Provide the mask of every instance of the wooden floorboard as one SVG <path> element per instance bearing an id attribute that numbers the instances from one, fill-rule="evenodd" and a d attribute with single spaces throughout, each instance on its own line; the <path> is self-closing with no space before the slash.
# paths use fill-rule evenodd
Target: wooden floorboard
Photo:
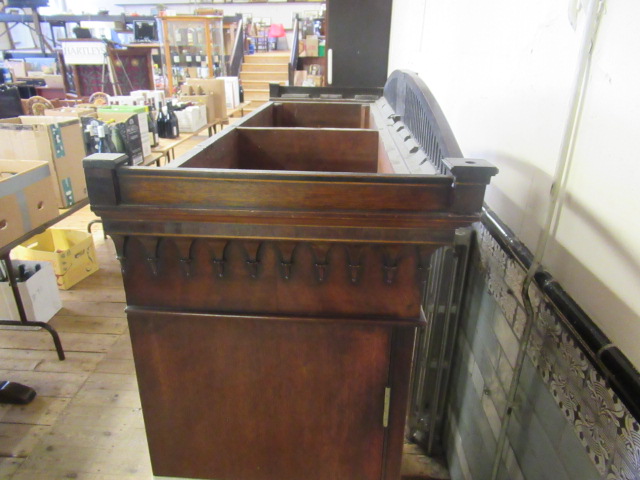
<path id="1" fill-rule="evenodd" d="M 15 480 L 57 480 L 70 478 L 84 480 L 152 480 L 152 475 L 125 313 L 125 299 L 119 265 L 112 242 L 103 238 L 101 224 L 95 224 L 92 231 L 100 267 L 98 271 L 69 290 L 60 292 L 64 307 L 50 322 L 60 335 L 68 359 L 59 362 L 49 333 L 39 330 L 0 329 L 0 378 L 26 384 L 36 389 L 38 395 L 33 402 L 25 406 L 0 404 L 0 479 Z M 447 479 L 446 471 L 440 465 L 426 464 L 417 450 L 408 445 L 405 457 L 407 479 Z M 96 218 L 88 206 L 55 226 L 86 231 L 88 223 Z M 200 135 L 187 141 L 176 150 L 178 156 L 207 138 Z M 313 452 L 300 452 L 307 456 Z"/>

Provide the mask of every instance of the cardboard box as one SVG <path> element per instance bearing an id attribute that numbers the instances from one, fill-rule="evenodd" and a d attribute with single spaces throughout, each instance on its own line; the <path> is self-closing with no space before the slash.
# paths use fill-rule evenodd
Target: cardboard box
<path id="1" fill-rule="evenodd" d="M 307 71 L 305 70 L 296 70 L 294 74 L 294 86 L 302 86 L 304 83 L 307 77 Z"/>
<path id="2" fill-rule="evenodd" d="M 311 57 L 319 57 L 319 41 L 317 36 L 313 35 L 308 35 L 305 40 L 306 52 L 306 56 Z"/>
<path id="3" fill-rule="evenodd" d="M 120 131 L 124 140 L 127 153 L 132 161 L 132 165 L 138 165 L 142 163 L 145 157 L 151 155 L 151 147 L 146 109 L 146 107 L 138 106 L 123 106 L 109 106 L 97 108 L 98 119 L 105 121 L 114 120 L 123 124 L 123 126 Z"/>
<path id="4" fill-rule="evenodd" d="M 84 144 L 79 119 L 67 117 L 31 116 L 22 116 L 0 120 L 0 158 L 9 159 L 36 160 L 47 161 L 49 164 L 52 182 L 57 199 L 58 207 L 65 208 L 87 197 L 86 181 L 82 165 L 82 161 L 85 156 Z"/>
<path id="5" fill-rule="evenodd" d="M 181 95 L 180 100 L 184 102 L 191 102 L 196 103 L 200 105 L 205 105 L 207 112 L 207 123 L 211 124 L 216 122 L 215 105 L 215 96 L 212 94 L 207 94 L 205 95 Z"/>
<path id="6" fill-rule="evenodd" d="M 198 131 L 203 127 L 207 125 L 207 109 L 205 105 L 189 106 L 182 110 L 178 110 L 174 112 L 179 122 L 179 128 L 181 132 L 189 133 Z"/>
<path id="7" fill-rule="evenodd" d="M 320 87 L 324 86 L 324 77 L 321 75 L 307 75 L 307 76 L 303 84 L 305 86 Z"/>
<path id="8" fill-rule="evenodd" d="M 137 90 L 135 91 L 131 91 L 130 94 L 131 96 L 138 97 L 142 96 L 146 100 L 150 101 L 155 105 L 160 102 L 164 103 L 165 99 L 164 90 Z"/>
<path id="9" fill-rule="evenodd" d="M 50 172 L 49 163 L 40 161 L 14 160 L 0 160 L 0 246 L 7 245 L 33 229 L 56 217 L 59 213 L 57 205 L 57 198 L 53 188 Z"/>
<path id="10" fill-rule="evenodd" d="M 48 262 L 52 264 L 58 287 L 65 290 L 70 288 L 99 269 L 97 261 L 93 237 L 89 234 L 81 231 L 50 228 L 43 233 L 34 237 L 12 250 L 12 256 L 18 259 L 44 262 Z"/>
<path id="11" fill-rule="evenodd" d="M 62 304 L 59 291 L 56 284 L 56 280 L 52 265 L 47 262 L 27 261 L 16 261 L 11 263 L 14 269 L 14 278 L 16 278 L 19 266 L 23 264 L 30 275 L 26 281 L 18 282 L 18 287 L 27 319 L 28 321 L 47 322 L 62 308 Z M 11 320 L 20 320 L 15 298 L 9 283 L 0 281 L 0 318 Z"/>
<path id="12" fill-rule="evenodd" d="M 111 95 L 108 99 L 108 106 L 145 106 L 145 95 L 137 95 L 117 96 Z"/>
<path id="13" fill-rule="evenodd" d="M 226 122 L 228 119 L 226 104 L 225 81 L 218 78 L 208 78 L 206 79 L 194 78 L 187 79 L 187 84 L 193 87 L 195 92 L 200 86 L 205 94 L 214 94 L 214 115 L 213 120 L 208 123 L 221 122 Z"/>
<path id="14" fill-rule="evenodd" d="M 50 109 L 45 109 L 43 113 L 47 116 L 68 117 L 81 117 L 86 116 L 94 118 L 97 118 L 97 114 L 95 108 L 63 107 L 58 108 Z"/>
<path id="15" fill-rule="evenodd" d="M 64 84 L 64 80 L 62 75 L 47 74 L 43 74 L 42 79 L 43 77 L 46 82 L 47 87 L 52 88 L 56 88 L 63 89 L 65 88 Z"/>
<path id="16" fill-rule="evenodd" d="M 24 59 L 4 59 L 4 66 L 10 69 L 12 73 L 13 78 L 15 79 L 19 77 L 27 77 L 27 67 L 26 63 Z"/>

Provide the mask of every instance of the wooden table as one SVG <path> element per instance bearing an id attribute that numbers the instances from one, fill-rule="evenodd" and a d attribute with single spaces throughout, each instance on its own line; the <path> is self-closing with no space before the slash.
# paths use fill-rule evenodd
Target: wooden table
<path id="1" fill-rule="evenodd" d="M 160 165 L 160 159 L 165 155 L 159 152 L 152 152 L 152 153 L 144 158 L 142 164 L 144 166 L 148 166 L 155 163 L 155 165 L 159 167 Z"/>
<path id="2" fill-rule="evenodd" d="M 196 131 L 192 133 L 193 136 L 197 135 L 206 129 L 208 130 L 208 134 L 210 138 L 214 133 L 217 133 L 217 129 L 216 126 L 219 125 L 222 127 L 222 122 L 213 122 L 205 125 Z"/>
<path id="3" fill-rule="evenodd" d="M 175 153 L 174 149 L 179 145 L 193 136 L 193 133 L 181 133 L 177 138 L 173 139 L 163 138 L 159 139 L 159 142 L 157 146 L 152 148 L 152 153 L 160 153 L 162 157 L 166 158 L 165 164 L 169 162 L 175 158 Z"/>
<path id="4" fill-rule="evenodd" d="M 58 216 L 26 233 L 19 238 L 5 245 L 0 247 L 0 260 L 4 263 L 8 276 L 8 281 L 11 287 L 14 298 L 15 298 L 20 320 L 6 320 L 0 319 L 0 325 L 23 326 L 32 326 L 41 327 L 47 330 L 52 336 L 59 359 L 64 361 L 65 355 L 59 337 L 55 329 L 45 322 L 36 322 L 28 320 L 25 312 L 24 307 L 18 286 L 13 277 L 10 255 L 11 250 L 35 235 L 42 233 L 48 228 L 87 205 L 90 201 L 87 199 L 83 199 L 67 209 L 61 209 Z"/>
<path id="5" fill-rule="evenodd" d="M 228 117 L 235 117 L 237 113 L 240 113 L 240 117 L 244 116 L 244 109 L 249 107 L 251 103 L 251 101 L 245 101 L 247 102 L 240 103 L 236 108 L 227 110 L 227 113 Z"/>
<path id="6" fill-rule="evenodd" d="M 172 139 L 164 138 L 160 138 L 158 146 L 152 148 L 152 153 L 161 154 L 155 163 L 159 166 L 160 162 L 160 158 L 165 157 L 166 159 L 165 164 L 175 159 L 175 148 L 187 140 L 197 135 L 206 129 L 208 130 L 208 135 L 211 136 L 216 132 L 216 126 L 220 122 L 213 122 L 205 125 L 193 132 L 181 133 L 178 138 Z M 153 162 L 151 161 L 147 161 L 148 156 L 144 162 L 144 166 Z"/>

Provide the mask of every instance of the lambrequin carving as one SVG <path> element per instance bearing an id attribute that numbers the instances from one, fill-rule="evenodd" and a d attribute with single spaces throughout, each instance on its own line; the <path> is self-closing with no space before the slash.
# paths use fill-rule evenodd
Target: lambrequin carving
<path id="1" fill-rule="evenodd" d="M 163 271 L 163 260 L 167 261 L 166 252 L 174 251 L 181 266 L 181 274 L 186 278 L 191 277 L 198 266 L 194 264 L 193 252 L 195 244 L 200 243 L 206 246 L 217 277 L 224 278 L 229 260 L 244 261 L 246 268 L 247 276 L 253 279 L 259 279 L 261 270 L 266 267 L 262 264 L 263 249 L 268 248 L 275 249 L 278 266 L 278 276 L 284 280 L 295 280 L 296 254 L 300 249 L 306 248 L 311 250 L 317 282 L 322 283 L 329 280 L 331 275 L 335 275 L 337 270 L 343 269 L 352 284 L 357 285 L 360 279 L 369 269 L 378 268 L 382 271 L 384 283 L 390 285 L 395 281 L 400 260 L 409 257 L 416 270 L 415 280 L 420 283 L 425 281 L 428 258 L 439 245 L 383 245 L 330 243 L 326 242 L 303 242 L 224 239 L 200 239 L 176 237 L 133 236 L 111 235 L 116 251 L 116 257 L 121 265 L 122 272 L 126 275 L 129 270 L 132 259 L 129 253 L 132 240 L 139 243 L 138 254 L 138 263 L 146 264 L 153 276 L 157 276 L 167 273 L 177 273 Z M 331 260 L 336 249 L 343 249 L 345 253 L 343 265 L 335 265 Z M 241 252 L 241 257 L 232 259 L 228 258 L 230 244 Z M 363 263 L 364 257 L 368 258 L 367 265 Z M 173 245 L 173 249 L 167 247 L 168 242 Z"/>

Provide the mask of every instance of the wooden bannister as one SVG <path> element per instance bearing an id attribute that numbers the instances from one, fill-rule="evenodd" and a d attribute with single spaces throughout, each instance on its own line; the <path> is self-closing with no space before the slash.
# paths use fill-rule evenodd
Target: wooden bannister
<path id="1" fill-rule="evenodd" d="M 232 54 L 231 55 L 229 70 L 229 76 L 239 76 L 241 64 L 242 64 L 244 55 L 244 24 L 242 18 L 238 22 L 238 26 Z"/>
<path id="2" fill-rule="evenodd" d="M 290 59 L 289 66 L 289 86 L 294 86 L 294 77 L 297 66 L 299 53 L 299 18 L 296 13 L 293 23 L 293 36 Z"/>

